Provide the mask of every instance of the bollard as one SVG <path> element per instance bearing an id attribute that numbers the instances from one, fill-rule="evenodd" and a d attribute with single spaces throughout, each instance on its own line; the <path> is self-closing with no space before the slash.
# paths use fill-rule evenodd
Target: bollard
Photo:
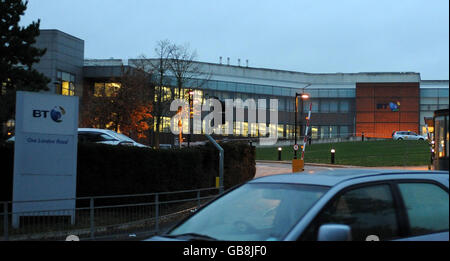
<path id="1" fill-rule="evenodd" d="M 335 164 L 335 150 L 333 147 L 331 150 L 331 164 Z"/>
<path id="2" fill-rule="evenodd" d="M 364 132 L 362 132 L 362 136 L 360 137 L 362 137 L 362 141 L 364 141 L 364 135 L 365 137 Z"/>
<path id="3" fill-rule="evenodd" d="M 282 147 L 278 147 L 278 161 L 281 161 L 282 159 Z"/>

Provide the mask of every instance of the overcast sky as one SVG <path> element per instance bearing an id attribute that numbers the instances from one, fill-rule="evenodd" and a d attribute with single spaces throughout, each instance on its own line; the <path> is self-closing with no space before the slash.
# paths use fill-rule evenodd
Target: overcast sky
<path id="1" fill-rule="evenodd" d="M 229 56 L 232 64 L 237 65 L 237 58 L 241 59 L 242 66 L 248 58 L 250 67 L 278 69 L 313 73 L 356 72 L 419 72 L 424 80 L 449 80 L 449 0 L 295 0 L 291 1 L 239 0 L 41 0 L 29 0 L 28 8 L 20 24 L 25 25 L 40 18 L 42 29 L 57 29 L 85 40 L 85 58 L 135 58 L 141 54 L 154 57 L 155 42 L 166 39 L 179 44 L 188 44 L 197 51 L 199 61 L 218 63 L 221 55 L 225 64 Z"/>

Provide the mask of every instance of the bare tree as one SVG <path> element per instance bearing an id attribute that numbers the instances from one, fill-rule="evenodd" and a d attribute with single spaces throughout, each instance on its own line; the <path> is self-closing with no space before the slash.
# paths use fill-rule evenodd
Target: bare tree
<path id="1" fill-rule="evenodd" d="M 195 50 L 191 50 L 188 44 L 183 45 L 179 45 L 173 44 L 171 48 L 169 63 L 170 70 L 175 78 L 176 82 L 176 87 L 178 91 L 177 96 L 181 99 L 185 97 L 181 92 L 183 88 L 190 87 L 199 87 L 204 84 L 209 77 L 205 77 L 205 73 L 201 71 L 200 64 L 195 61 L 197 58 L 197 53 Z M 192 86 L 193 79 L 198 80 L 203 78 L 203 80 L 197 83 L 196 86 Z"/>
<path id="2" fill-rule="evenodd" d="M 173 99 L 174 95 L 173 90 L 170 86 L 169 72 L 170 73 L 169 61 L 173 46 L 169 40 L 162 40 L 157 42 L 155 50 L 156 58 L 150 59 L 143 55 L 139 56 L 137 60 L 133 60 L 133 65 L 140 70 L 147 72 L 151 76 L 154 98 L 152 96 L 153 104 L 153 119 L 150 131 L 152 133 L 153 143 L 156 148 L 159 148 L 160 133 L 163 117 L 169 113 L 170 103 Z"/>

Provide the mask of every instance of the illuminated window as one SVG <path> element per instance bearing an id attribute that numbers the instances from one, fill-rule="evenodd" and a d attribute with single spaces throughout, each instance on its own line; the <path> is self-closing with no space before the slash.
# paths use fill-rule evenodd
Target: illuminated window
<path id="1" fill-rule="evenodd" d="M 94 96 L 97 97 L 112 97 L 117 95 L 117 93 L 121 87 L 121 84 L 119 83 L 94 83 Z"/>
<path id="2" fill-rule="evenodd" d="M 75 75 L 70 73 L 59 71 L 57 73 L 57 79 L 60 83 L 59 87 L 58 85 L 58 90 L 56 90 L 57 93 L 62 95 L 71 96 L 75 95 L 75 83 L 74 85 L 75 79 Z"/>
<path id="3" fill-rule="evenodd" d="M 168 87 L 162 86 L 164 87 L 155 87 L 155 97 L 154 101 L 157 102 L 158 102 L 159 98 L 160 95 L 161 97 L 161 102 L 170 101 L 171 99 L 171 89 Z"/>
<path id="4" fill-rule="evenodd" d="M 121 86 L 120 83 L 105 83 L 105 93 L 107 97 L 111 97 L 116 95 L 119 90 Z"/>
<path id="5" fill-rule="evenodd" d="M 313 126 L 311 129 L 311 138 L 314 139 L 318 139 L 318 128 L 317 126 Z"/>
<path id="6" fill-rule="evenodd" d="M 278 125 L 277 129 L 278 133 L 278 137 L 280 138 L 283 137 L 284 127 L 284 125 L 280 125 L 282 124 Z"/>
<path id="7" fill-rule="evenodd" d="M 243 136 L 248 136 L 248 122 L 243 122 Z"/>

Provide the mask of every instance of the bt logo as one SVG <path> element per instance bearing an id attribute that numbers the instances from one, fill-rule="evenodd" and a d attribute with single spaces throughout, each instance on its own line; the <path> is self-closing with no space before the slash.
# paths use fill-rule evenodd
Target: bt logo
<path id="1" fill-rule="evenodd" d="M 48 114 L 50 114 L 50 118 L 54 121 L 60 123 L 58 122 L 62 122 L 62 116 L 66 113 L 64 108 L 60 106 L 55 106 L 51 111 L 45 110 L 33 110 L 33 117 L 36 118 L 47 118 Z"/>

